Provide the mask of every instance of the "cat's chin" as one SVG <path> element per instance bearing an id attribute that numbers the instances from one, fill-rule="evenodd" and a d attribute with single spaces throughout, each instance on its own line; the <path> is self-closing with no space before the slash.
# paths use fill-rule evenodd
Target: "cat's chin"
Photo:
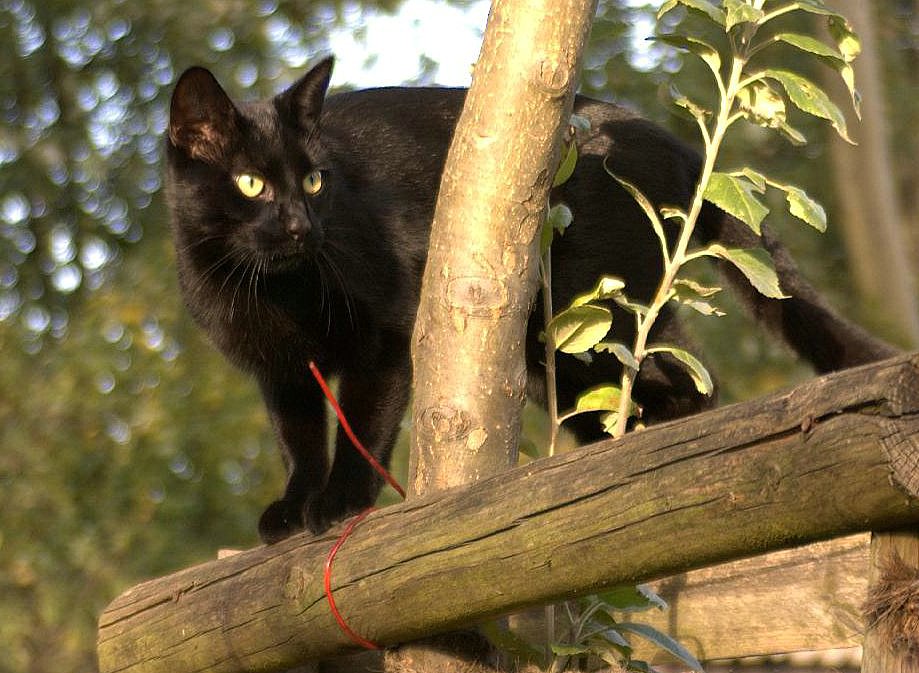
<path id="1" fill-rule="evenodd" d="M 261 267 L 264 273 L 271 275 L 280 274 L 286 274 L 297 271 L 305 265 L 306 261 L 306 254 L 301 252 L 290 254 L 284 254 L 278 253 L 261 256 Z"/>

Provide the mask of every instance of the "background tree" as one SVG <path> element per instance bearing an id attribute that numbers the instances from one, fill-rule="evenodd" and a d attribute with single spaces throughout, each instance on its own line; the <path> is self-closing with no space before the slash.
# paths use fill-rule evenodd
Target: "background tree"
<path id="1" fill-rule="evenodd" d="M 834 6 L 858 27 L 862 45 L 862 54 L 855 64 L 856 80 L 862 95 L 862 120 L 855 133 L 857 145 L 845 147 L 837 139 L 830 142 L 830 158 L 840 207 L 837 221 L 843 234 L 856 292 L 868 304 L 874 306 L 875 319 L 884 324 L 905 343 L 919 344 L 919 311 L 911 252 L 906 233 L 908 223 L 901 198 L 898 172 L 893 162 L 890 143 L 892 123 L 886 111 L 883 58 L 878 48 L 878 22 L 870 5 L 856 0 L 835 0 Z M 832 91 L 842 94 L 840 83 L 833 80 Z M 858 190 L 850 187 L 859 184 Z"/>

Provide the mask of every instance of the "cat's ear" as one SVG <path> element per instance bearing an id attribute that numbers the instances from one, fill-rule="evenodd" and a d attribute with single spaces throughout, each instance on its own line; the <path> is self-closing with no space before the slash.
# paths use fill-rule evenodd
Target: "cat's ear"
<path id="1" fill-rule="evenodd" d="M 279 103 L 298 125 L 303 130 L 310 131 L 314 128 L 320 116 L 331 76 L 334 63 L 334 57 L 327 57 L 315 66 L 279 97 Z"/>
<path id="2" fill-rule="evenodd" d="M 202 67 L 192 67 L 180 77 L 172 96 L 169 127 L 169 138 L 174 146 L 185 151 L 190 157 L 211 163 L 218 163 L 223 159 L 230 143 L 236 132 L 238 113 L 233 103 L 210 72 Z"/>

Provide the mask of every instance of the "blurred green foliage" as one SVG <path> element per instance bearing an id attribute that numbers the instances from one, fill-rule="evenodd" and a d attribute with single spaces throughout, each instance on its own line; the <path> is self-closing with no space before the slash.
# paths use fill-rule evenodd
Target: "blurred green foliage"
<path id="1" fill-rule="evenodd" d="M 346 12 L 391 8 L 397 0 L 352 5 L 278 0 L 181 3 L 174 0 L 0 0 L 0 347 L 0 611 L 0 672 L 93 671 L 97 614 L 118 593 L 141 580 L 215 557 L 217 548 L 254 546 L 257 515 L 282 487 L 282 469 L 255 389 L 206 344 L 181 307 L 161 190 L 161 155 L 170 88 L 181 69 L 196 63 L 207 65 L 237 94 L 255 97 L 279 90 L 327 45 L 328 32 Z M 691 128 L 665 110 L 659 91 L 683 64 L 678 55 L 644 44 L 656 6 L 606 1 L 602 6 L 585 63 L 584 90 L 640 108 L 691 138 Z M 732 399 L 772 389 L 788 381 L 789 358 L 733 318 L 707 322 L 700 332 Z M 809 146 L 813 161 L 790 163 L 780 142 L 752 130 L 734 151 L 832 204 L 820 139 Z M 891 82 L 916 87 L 914 5 L 904 2 L 896 19 L 885 15 Z M 830 287 L 844 288 L 844 261 L 837 240 L 805 234 L 790 241 L 804 255 L 802 266 Z M 898 95 L 894 113 L 902 161 L 911 163 L 915 138 L 908 130 L 919 97 Z"/>

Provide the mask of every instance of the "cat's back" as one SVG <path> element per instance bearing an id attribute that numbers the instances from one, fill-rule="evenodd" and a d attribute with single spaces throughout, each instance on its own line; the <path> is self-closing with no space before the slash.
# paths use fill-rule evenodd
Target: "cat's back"
<path id="1" fill-rule="evenodd" d="M 334 94 L 327 98 L 323 109 L 322 128 L 323 136 L 344 134 L 357 142 L 380 143 L 407 141 L 430 144 L 448 144 L 464 104 L 467 89 L 428 87 L 387 87 L 359 90 Z"/>
<path id="2" fill-rule="evenodd" d="M 328 97 L 324 111 L 324 132 L 345 131 L 355 139 L 377 142 L 410 140 L 433 145 L 449 145 L 468 91 L 464 88 L 426 87 L 382 87 L 339 93 Z M 639 158 L 632 153 L 666 155 L 696 164 L 696 153 L 663 128 L 626 106 L 577 95 L 574 104 L 574 113 L 588 119 L 592 131 L 582 138 L 582 152 L 599 155 L 628 151 L 630 163 Z"/>

